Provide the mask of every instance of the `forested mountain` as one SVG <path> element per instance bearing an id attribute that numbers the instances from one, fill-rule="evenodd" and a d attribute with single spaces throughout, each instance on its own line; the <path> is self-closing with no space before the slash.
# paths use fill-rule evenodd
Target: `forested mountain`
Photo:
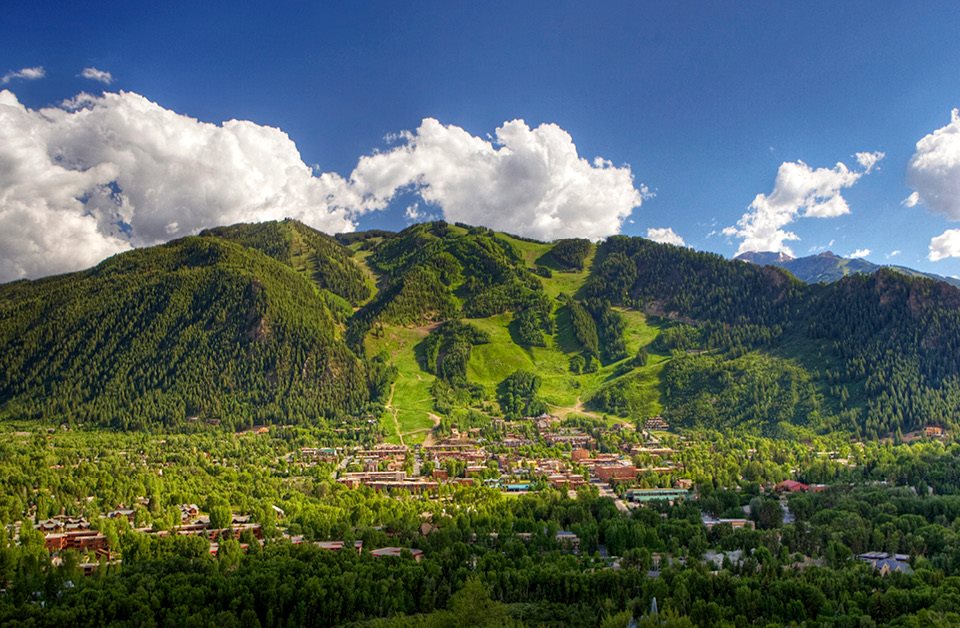
<path id="1" fill-rule="evenodd" d="M 264 254 L 220 238 L 191 237 L 168 244 L 118 255 L 87 271 L 34 281 L 17 282 L 0 287 L 0 412 L 7 418 L 41 417 L 61 421 L 96 422 L 126 428 L 182 423 L 186 418 L 217 419 L 238 427 L 259 422 L 316 421 L 320 418 L 361 414 L 369 399 L 365 364 L 346 347 L 325 299 L 315 285 L 294 270 Z"/>
<path id="2" fill-rule="evenodd" d="M 294 221 L 213 228 L 193 237 L 116 256 L 85 272 L 0 285 L 0 417 L 101 423 L 128 429 L 218 419 L 234 427 L 270 422 L 352 421 L 378 416 L 384 438 L 417 441 L 430 430 L 473 424 L 518 409 L 502 407 L 516 381 L 536 382 L 536 406 L 564 416 L 577 413 L 638 422 L 659 412 L 678 427 L 708 427 L 794 434 L 792 430 L 845 431 L 873 438 L 930 425 L 956 425 L 960 416 L 960 289 L 886 268 L 824 284 L 806 284 L 779 267 L 751 264 L 637 238 L 614 236 L 598 245 L 577 239 L 548 243 L 525 240 L 483 228 L 434 222 L 415 225 L 399 233 L 375 231 L 329 237 Z"/>
<path id="3" fill-rule="evenodd" d="M 879 265 L 860 258 L 845 258 L 828 251 L 819 254 L 797 258 L 782 253 L 768 252 L 748 252 L 738 255 L 735 259 L 760 265 L 778 266 L 789 271 L 799 279 L 807 283 L 830 283 L 852 274 L 871 274 L 883 268 L 889 268 L 910 276 L 925 277 L 960 287 L 960 280 L 930 273 L 926 273 L 898 265 Z"/>

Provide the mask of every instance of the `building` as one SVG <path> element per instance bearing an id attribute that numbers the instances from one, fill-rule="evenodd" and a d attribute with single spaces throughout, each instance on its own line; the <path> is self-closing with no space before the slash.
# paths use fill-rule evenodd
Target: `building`
<path id="1" fill-rule="evenodd" d="M 631 481 L 636 480 L 638 472 L 637 468 L 632 465 L 612 465 L 608 466 L 596 466 L 593 470 L 595 476 L 599 479 L 605 482 L 618 481 Z"/>
<path id="2" fill-rule="evenodd" d="M 548 443 L 552 445 L 567 445 L 576 448 L 586 448 L 594 446 L 594 440 L 590 435 L 575 431 L 565 433 L 549 433 L 543 434 L 543 439 Z"/>
<path id="3" fill-rule="evenodd" d="M 319 541 L 315 543 L 316 546 L 323 550 L 339 552 L 343 550 L 346 546 L 344 541 L 339 540 L 337 541 Z M 353 549 L 359 554 L 362 552 L 363 542 L 362 540 L 353 541 Z"/>
<path id="4" fill-rule="evenodd" d="M 74 517 L 63 515 L 58 515 L 48 519 L 39 521 L 34 527 L 44 533 L 57 532 L 69 532 L 89 529 L 90 525 L 88 521 L 82 517 Z"/>
<path id="5" fill-rule="evenodd" d="M 660 501 L 666 501 L 672 504 L 676 500 L 688 498 L 690 494 L 688 490 L 677 488 L 640 488 L 627 490 L 627 499 L 634 502 L 641 503 Z"/>
<path id="6" fill-rule="evenodd" d="M 556 532 L 555 539 L 564 549 L 567 549 L 573 551 L 578 551 L 580 546 L 580 540 L 578 536 L 572 532 L 563 530 Z"/>
<path id="7" fill-rule="evenodd" d="M 652 417 L 646 420 L 642 428 L 647 431 L 666 431 L 670 429 L 669 425 L 660 415 L 655 417 Z"/>
<path id="8" fill-rule="evenodd" d="M 909 563 L 910 556 L 905 554 L 891 554 L 884 552 L 871 552 L 858 555 L 858 559 L 869 564 L 883 576 L 887 576 L 891 573 L 913 574 L 913 570 Z"/>
<path id="9" fill-rule="evenodd" d="M 132 523 L 135 518 L 135 510 L 128 508 L 118 508 L 106 514 L 106 517 L 113 519 L 125 518 Z"/>
<path id="10" fill-rule="evenodd" d="M 935 438 L 939 439 L 945 436 L 944 428 L 939 426 L 926 426 L 924 430 L 924 435 L 929 438 Z"/>
<path id="11" fill-rule="evenodd" d="M 793 480 L 785 480 L 776 485 L 776 490 L 780 492 L 789 492 L 793 493 L 800 492 L 806 492 L 810 490 L 809 485 Z"/>
<path id="12" fill-rule="evenodd" d="M 589 450 L 581 448 L 576 448 L 571 453 L 571 459 L 575 462 L 579 462 L 590 458 L 590 454 Z"/>
<path id="13" fill-rule="evenodd" d="M 702 522 L 708 530 L 712 529 L 715 525 L 728 524 L 734 529 L 755 529 L 754 521 L 742 518 L 714 518 L 707 515 L 702 515 Z"/>
<path id="14" fill-rule="evenodd" d="M 82 552 L 90 551 L 100 553 L 109 557 L 109 547 L 106 536 L 94 530 L 76 530 L 62 533 L 54 533 L 45 535 L 44 540 L 46 549 L 50 552 L 55 552 L 72 549 Z"/>
<path id="15" fill-rule="evenodd" d="M 583 476 L 574 474 L 567 473 L 565 474 L 553 474 L 548 477 L 548 481 L 552 487 L 560 489 L 574 489 L 587 483 Z"/>
<path id="16" fill-rule="evenodd" d="M 383 547 L 371 551 L 371 555 L 376 558 L 389 557 L 401 557 L 405 551 L 410 553 L 413 559 L 418 562 L 422 561 L 423 557 L 423 551 L 415 548 L 389 547 Z"/>
<path id="17" fill-rule="evenodd" d="M 666 447 L 652 447 L 635 445 L 630 448 L 631 455 L 641 455 L 646 454 L 655 457 L 662 458 L 672 456 L 675 452 L 672 448 Z"/>

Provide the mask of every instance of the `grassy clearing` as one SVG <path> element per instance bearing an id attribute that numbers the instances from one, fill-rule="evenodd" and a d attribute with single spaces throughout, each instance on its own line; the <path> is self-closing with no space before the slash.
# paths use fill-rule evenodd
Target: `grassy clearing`
<path id="1" fill-rule="evenodd" d="M 372 269 L 367 259 L 372 255 L 372 250 L 360 250 L 354 249 L 353 261 L 361 268 L 365 276 L 365 282 L 370 289 L 370 297 L 360 304 L 362 306 L 374 299 L 378 291 L 378 279 L 377 274 Z"/>
<path id="2" fill-rule="evenodd" d="M 405 443 L 410 444 L 422 441 L 434 423 L 431 415 L 434 411 L 430 389 L 435 377 L 431 374 L 421 370 L 415 355 L 415 346 L 425 338 L 429 332 L 429 328 L 408 328 L 385 325 L 383 335 L 377 339 L 371 336 L 366 339 L 368 355 L 373 355 L 385 350 L 400 373 L 394 387 L 390 405 L 381 420 L 389 435 L 388 442 L 399 442 L 401 434 Z M 395 425 L 399 425 L 399 434 Z"/>
<path id="3" fill-rule="evenodd" d="M 554 298 L 563 293 L 572 296 L 576 295 L 582 287 L 588 276 L 596 249 L 594 245 L 584 263 L 584 270 L 577 272 L 571 272 L 561 271 L 553 268 L 553 276 L 549 278 L 540 277 L 544 290 L 549 297 Z M 551 267 L 552 263 L 544 263 L 543 257 L 553 248 L 553 243 L 539 243 L 522 240 L 503 234 L 497 234 L 500 238 L 508 242 L 516 248 L 523 258 L 527 267 L 532 269 L 539 265 L 544 265 Z"/>
<path id="4" fill-rule="evenodd" d="M 547 347 L 520 347 L 512 342 L 508 329 L 511 316 L 507 314 L 483 319 L 469 319 L 470 323 L 486 331 L 491 336 L 491 343 L 473 347 L 467 377 L 485 386 L 490 394 L 494 396 L 497 384 L 517 369 L 524 369 L 537 373 L 542 379 L 541 396 L 560 415 L 576 412 L 586 412 L 583 404 L 604 385 L 618 379 L 615 373 L 621 362 L 604 366 L 595 373 L 575 375 L 569 371 L 572 345 L 568 330 L 560 329 L 555 337 L 549 338 Z M 663 356 L 651 355 L 647 366 L 629 372 L 621 377 L 635 377 L 635 382 L 631 382 L 631 392 L 644 401 L 642 405 L 651 415 L 660 412 L 659 377 L 667 358 Z M 626 337 L 630 360 L 640 347 L 654 340 L 660 329 L 649 324 L 642 312 L 624 311 L 628 324 Z"/>
<path id="5" fill-rule="evenodd" d="M 635 400 L 632 406 L 638 408 L 633 417 L 610 417 L 611 422 L 624 418 L 633 419 L 657 414 L 661 411 L 659 385 L 661 372 L 668 357 L 651 354 L 647 366 L 628 371 L 618 376 L 616 372 L 622 362 L 606 365 L 594 373 L 575 375 L 569 371 L 569 361 L 576 350 L 561 328 L 555 337 L 548 338 L 548 347 L 520 347 L 512 341 L 509 330 L 512 315 L 505 314 L 487 318 L 466 320 L 490 335 L 491 343 L 473 347 L 468 369 L 468 378 L 486 387 L 489 398 L 495 398 L 497 384 L 519 368 L 538 373 L 542 380 L 541 395 L 555 413 L 562 416 L 572 413 L 595 414 L 584 404 L 602 387 L 623 379 L 628 381 L 628 395 Z M 385 325 L 381 338 L 367 337 L 367 349 L 370 355 L 385 351 L 399 371 L 390 403 L 381 420 L 389 442 L 413 444 L 422 442 L 434 425 L 436 416 L 430 389 L 435 377 L 421 369 L 416 357 L 416 347 L 429 333 L 430 327 L 410 328 Z M 650 324 L 641 312 L 623 310 L 628 323 L 626 338 L 630 360 L 640 347 L 649 344 L 659 332 L 659 327 Z"/>

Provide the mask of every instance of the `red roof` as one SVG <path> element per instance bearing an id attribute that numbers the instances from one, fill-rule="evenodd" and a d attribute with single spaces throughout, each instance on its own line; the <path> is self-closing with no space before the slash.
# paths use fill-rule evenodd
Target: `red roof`
<path id="1" fill-rule="evenodd" d="M 786 480 L 777 485 L 777 490 L 783 490 L 791 492 L 804 492 L 809 490 L 809 486 L 800 482 L 792 480 Z"/>

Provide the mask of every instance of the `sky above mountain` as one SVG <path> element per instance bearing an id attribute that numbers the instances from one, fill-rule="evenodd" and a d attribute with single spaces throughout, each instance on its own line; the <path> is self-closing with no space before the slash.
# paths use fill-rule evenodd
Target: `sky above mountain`
<path id="1" fill-rule="evenodd" d="M 607 3 L 399 3 L 279 4 L 269 10 L 224 3 L 163 3 L 148 10 L 127 3 L 83 5 L 35 2 L 7 7 L 0 25 L 0 263 L 0 281 L 86 267 L 109 254 L 232 222 L 294 217 L 326 231 L 402 227 L 414 221 L 443 217 L 539 238 L 641 235 L 729 255 L 750 250 L 777 250 L 800 256 L 825 250 L 947 275 L 960 275 L 960 117 L 953 111 L 960 106 L 960 5 L 948 2 L 815 2 L 792 6 L 764 3 Z"/>

